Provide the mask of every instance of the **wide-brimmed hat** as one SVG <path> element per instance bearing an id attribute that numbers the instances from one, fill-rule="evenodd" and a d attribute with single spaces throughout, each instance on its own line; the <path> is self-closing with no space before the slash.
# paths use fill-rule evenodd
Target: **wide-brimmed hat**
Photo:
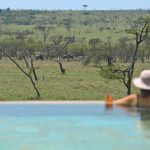
<path id="1" fill-rule="evenodd" d="M 133 80 L 133 84 L 137 87 L 141 89 L 148 90 L 150 90 L 150 70 L 145 70 L 143 71 L 142 71 L 139 78 L 134 78 Z"/>

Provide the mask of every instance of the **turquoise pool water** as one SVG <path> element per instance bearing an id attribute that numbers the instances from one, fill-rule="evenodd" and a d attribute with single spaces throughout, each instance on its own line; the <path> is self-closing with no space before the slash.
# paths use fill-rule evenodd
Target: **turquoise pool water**
<path id="1" fill-rule="evenodd" d="M 128 109 L 116 107 L 112 109 L 107 109 L 103 106 L 105 105 L 93 104 L 41 104 L 11 104 L 0 104 L 0 150 L 144 150 L 150 150 L 150 111 L 143 109 L 128 108 Z"/>

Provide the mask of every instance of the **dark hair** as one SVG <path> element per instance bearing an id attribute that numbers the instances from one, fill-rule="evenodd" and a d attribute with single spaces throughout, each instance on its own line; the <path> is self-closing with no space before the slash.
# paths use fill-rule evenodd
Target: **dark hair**
<path id="1" fill-rule="evenodd" d="M 147 90 L 141 89 L 141 96 L 144 97 L 149 97 L 150 95 L 150 90 Z"/>

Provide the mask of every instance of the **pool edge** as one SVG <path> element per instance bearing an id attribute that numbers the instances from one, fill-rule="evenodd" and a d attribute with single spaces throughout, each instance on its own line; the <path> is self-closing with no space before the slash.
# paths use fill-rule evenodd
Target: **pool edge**
<path id="1" fill-rule="evenodd" d="M 59 101 L 60 100 L 55 101 L 51 100 L 52 101 L 48 100 L 43 100 L 45 101 L 41 100 L 43 101 L 39 100 L 33 100 L 35 101 L 29 100 L 23 100 L 25 101 L 22 100 L 20 101 L 0 101 L 0 105 L 3 104 L 104 104 L 104 103 L 103 99 L 101 102 L 101 100 L 97 100 L 85 101 L 72 101 L 74 100 Z"/>

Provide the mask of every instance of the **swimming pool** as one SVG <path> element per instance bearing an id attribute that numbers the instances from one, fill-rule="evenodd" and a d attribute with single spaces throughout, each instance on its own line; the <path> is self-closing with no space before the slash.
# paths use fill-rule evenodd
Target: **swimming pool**
<path id="1" fill-rule="evenodd" d="M 106 109 L 104 105 L 100 104 L 0 104 L 0 150 L 143 150 L 150 150 L 150 110 L 131 108 L 123 108 L 115 107 L 112 109 Z"/>

